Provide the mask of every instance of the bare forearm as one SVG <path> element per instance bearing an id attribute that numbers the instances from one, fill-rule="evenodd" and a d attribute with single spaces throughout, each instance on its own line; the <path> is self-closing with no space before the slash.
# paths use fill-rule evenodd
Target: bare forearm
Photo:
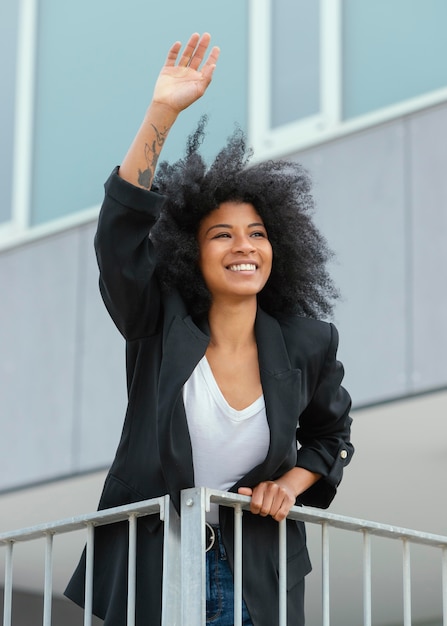
<path id="1" fill-rule="evenodd" d="M 171 107 L 157 103 L 151 103 L 138 132 L 127 153 L 120 167 L 119 175 L 130 183 L 143 188 L 150 189 L 154 176 L 157 163 L 162 149 L 170 130 L 178 115 Z"/>
<path id="2" fill-rule="evenodd" d="M 155 85 L 152 102 L 147 111 L 142 124 L 120 168 L 119 175 L 132 184 L 147 189 L 151 187 L 160 154 L 169 132 L 179 113 L 203 96 L 211 81 L 219 54 L 219 47 L 213 47 L 205 61 L 204 60 L 210 41 L 210 35 L 206 32 L 201 37 L 194 32 L 179 57 L 181 43 L 177 42 L 172 45 Z"/>

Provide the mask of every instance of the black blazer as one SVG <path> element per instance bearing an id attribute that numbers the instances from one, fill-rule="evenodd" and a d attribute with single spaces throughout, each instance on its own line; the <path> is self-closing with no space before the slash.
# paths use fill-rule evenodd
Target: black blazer
<path id="1" fill-rule="evenodd" d="M 180 490 L 194 486 L 192 453 L 181 389 L 206 351 L 209 340 L 206 324 L 200 326 L 193 322 L 179 293 L 162 294 L 156 279 L 154 252 L 148 235 L 165 200 L 160 195 L 134 187 L 120 178 L 115 171 L 106 183 L 106 194 L 99 220 L 95 243 L 100 271 L 100 289 L 107 308 L 119 330 L 126 339 L 128 406 L 120 442 L 100 499 L 99 508 L 106 508 L 169 494 L 178 510 Z M 333 324 L 295 316 L 272 317 L 258 309 L 255 327 L 261 378 L 270 433 L 270 445 L 266 459 L 231 488 L 235 492 L 239 486 L 254 486 L 261 481 L 275 479 L 296 465 L 321 474 L 323 478 L 299 497 L 298 503 L 328 507 L 354 450 L 350 442 L 350 397 L 341 385 L 344 369 L 336 357 L 338 334 Z M 243 572 L 244 598 L 255 626 L 274 626 L 277 622 L 278 568 L 277 522 L 244 512 Z M 121 626 L 125 623 L 127 584 L 127 526 L 123 523 L 95 529 L 94 612 L 105 621 L 106 626 Z M 162 524 L 155 516 L 138 520 L 137 593 L 137 625 L 159 624 L 161 607 Z M 304 524 L 288 521 L 288 586 L 291 590 L 311 569 L 306 547 Z M 66 590 L 66 595 L 82 606 L 84 601 L 85 553 Z M 229 560 L 233 566 L 232 532 L 232 510 L 221 507 L 220 523 Z M 299 607 L 292 591 L 288 595 L 288 624 L 295 624 Z"/>

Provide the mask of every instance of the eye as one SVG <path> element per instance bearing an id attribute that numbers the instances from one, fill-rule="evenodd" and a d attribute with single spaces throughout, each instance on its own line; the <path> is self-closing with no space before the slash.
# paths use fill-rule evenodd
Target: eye
<path id="1" fill-rule="evenodd" d="M 262 231 L 254 231 L 256 232 L 252 232 L 250 236 L 256 238 L 260 237 L 261 238 L 267 238 L 267 236 L 266 232 Z"/>
<path id="2" fill-rule="evenodd" d="M 219 233 L 214 236 L 213 239 L 222 238 L 229 238 L 232 236 L 227 232 L 221 232 L 223 233 Z"/>

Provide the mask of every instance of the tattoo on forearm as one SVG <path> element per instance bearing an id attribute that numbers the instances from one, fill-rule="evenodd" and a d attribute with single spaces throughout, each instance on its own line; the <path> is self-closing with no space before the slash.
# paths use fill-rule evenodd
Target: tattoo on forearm
<path id="1" fill-rule="evenodd" d="M 138 174 L 138 183 L 142 186 L 148 189 L 150 188 L 154 175 L 161 149 L 165 141 L 169 131 L 169 127 L 165 127 L 164 131 L 160 131 L 152 124 L 156 136 L 151 145 L 145 143 L 145 159 L 148 167 L 143 171 L 139 169 Z"/>

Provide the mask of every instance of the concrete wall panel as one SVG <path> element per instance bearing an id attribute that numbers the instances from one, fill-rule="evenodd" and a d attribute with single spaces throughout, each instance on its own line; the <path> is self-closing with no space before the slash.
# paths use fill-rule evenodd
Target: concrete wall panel
<path id="1" fill-rule="evenodd" d="M 412 242 L 412 263 L 410 269 L 412 273 L 412 289 L 410 294 L 413 310 L 412 362 L 413 374 L 413 385 L 416 390 L 447 385 L 447 326 L 446 322 L 447 302 L 447 178 L 446 174 L 447 154 L 447 107 L 443 106 L 414 116 L 408 121 L 409 143 L 412 152 L 409 167 L 409 178 L 413 231 Z"/>
<path id="2" fill-rule="evenodd" d="M 331 271 L 343 297 L 335 311 L 335 322 L 340 332 L 340 357 L 346 366 L 346 385 L 350 390 L 357 405 L 406 393 L 407 387 L 405 353 L 407 316 L 406 312 L 404 170 L 403 156 L 404 134 L 402 123 L 396 122 L 353 135 L 301 153 L 296 157 L 309 170 L 314 181 L 314 191 L 317 207 L 315 218 L 337 255 Z"/>
<path id="3" fill-rule="evenodd" d="M 78 237 L 76 232 L 69 232 L 23 247 L 1 254 L 0 271 L 0 292 L 3 296 L 0 311 L 0 387 L 1 391 L 0 424 L 2 434 L 0 438 L 0 489 L 50 478 L 71 471 L 71 453 L 75 341 L 76 331 L 76 296 L 78 285 L 77 261 L 78 255 Z"/>
<path id="4" fill-rule="evenodd" d="M 88 469 L 109 465 L 117 446 L 126 408 L 125 365 L 125 342 L 112 321 L 103 303 L 99 292 L 98 281 L 99 274 L 93 247 L 93 239 L 97 224 L 92 224 L 82 229 L 81 238 L 80 270 L 82 288 L 80 308 L 80 326 L 82 330 L 79 343 L 78 365 L 80 382 L 78 404 L 75 423 L 77 452 L 74 460 L 77 469 L 84 471 Z"/>

